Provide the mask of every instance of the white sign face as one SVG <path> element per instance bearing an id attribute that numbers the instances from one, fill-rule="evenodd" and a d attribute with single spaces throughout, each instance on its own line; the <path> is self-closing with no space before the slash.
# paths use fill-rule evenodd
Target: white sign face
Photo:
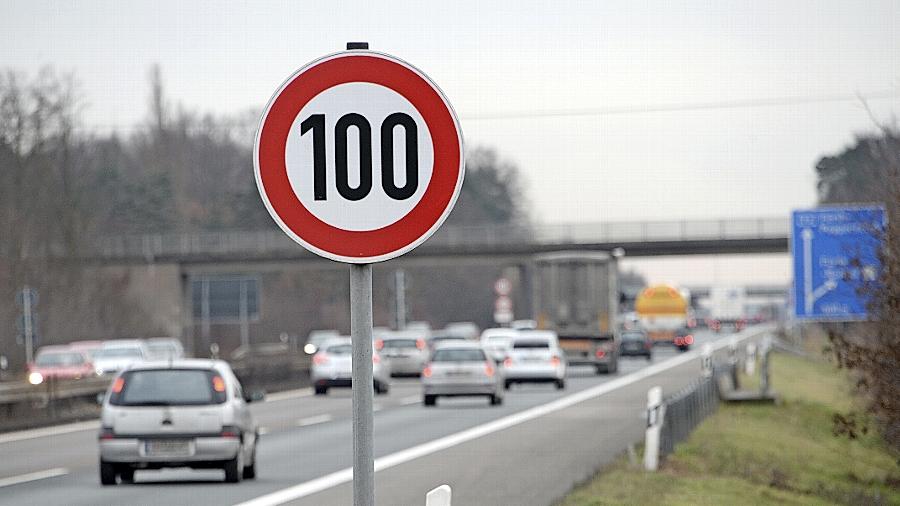
<path id="1" fill-rule="evenodd" d="M 463 181 L 464 169 L 462 137 L 455 114 L 440 90 L 422 72 L 392 56 L 366 51 L 352 51 L 323 57 L 298 71 L 276 92 L 263 115 L 254 151 L 257 184 L 267 209 L 285 233 L 312 252 L 337 261 L 360 263 L 376 262 L 402 255 L 425 241 L 444 221 L 455 203 Z"/>
<path id="2" fill-rule="evenodd" d="M 285 158 L 289 180 L 298 199 L 317 218 L 337 228 L 355 231 L 375 230 L 395 223 L 406 215 L 418 204 L 430 182 L 434 164 L 432 141 L 427 124 L 412 104 L 401 95 L 381 85 L 355 82 L 338 85 L 317 95 L 301 109 L 291 128 L 286 147 Z M 325 150 L 324 195 L 316 195 L 317 174 L 315 160 L 317 128 L 323 128 L 326 146 L 336 146 Z M 336 158 L 341 151 L 345 153 L 339 167 Z M 390 156 L 384 157 L 383 149 L 390 149 Z M 407 153 L 414 154 L 414 160 L 407 160 Z"/>
<path id="3" fill-rule="evenodd" d="M 512 283 L 506 278 L 500 278 L 495 282 L 494 289 L 496 294 L 501 295 L 508 295 L 511 291 L 512 287 Z"/>

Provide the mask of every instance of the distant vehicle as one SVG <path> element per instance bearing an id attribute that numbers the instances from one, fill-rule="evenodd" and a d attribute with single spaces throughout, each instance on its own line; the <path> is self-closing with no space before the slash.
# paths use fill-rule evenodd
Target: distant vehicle
<path id="1" fill-rule="evenodd" d="M 151 360 L 177 360 L 185 358 L 185 352 L 182 344 L 180 340 L 176 338 L 166 337 L 147 338 L 146 344 L 149 351 Z"/>
<path id="2" fill-rule="evenodd" d="M 323 343 L 328 340 L 340 337 L 340 333 L 336 330 L 316 330 L 311 331 L 304 346 L 304 351 L 307 355 L 311 355 L 315 354 Z"/>
<path id="3" fill-rule="evenodd" d="M 421 332 L 427 335 L 431 333 L 432 329 L 431 324 L 425 321 L 413 321 L 406 324 L 403 330 L 412 331 L 416 331 Z"/>
<path id="4" fill-rule="evenodd" d="M 427 343 L 429 350 L 433 351 L 437 346 L 445 342 L 452 341 L 468 341 L 465 337 L 456 334 L 452 334 L 436 333 L 438 334 L 433 334 L 428 338 Z"/>
<path id="5" fill-rule="evenodd" d="M 485 350 L 489 353 L 494 361 L 500 363 L 506 358 L 506 351 L 511 339 L 519 335 L 519 331 L 511 328 L 490 328 L 483 331 L 480 338 L 480 341 Z"/>
<path id="6" fill-rule="evenodd" d="M 617 282 L 618 277 L 617 258 L 604 252 L 558 252 L 535 255 L 535 284 L 534 313 L 537 317 L 538 328 L 554 331 L 559 337 L 559 345 L 563 349 L 569 365 L 586 365 L 594 367 L 596 373 L 615 373 L 618 368 L 618 348 L 616 330 L 619 300 Z"/>
<path id="7" fill-rule="evenodd" d="M 665 344 L 676 345 L 676 334 L 687 326 L 688 320 L 689 303 L 681 292 L 672 286 L 663 284 L 649 287 L 641 291 L 635 302 L 635 308 L 639 318 L 642 329 L 649 335 L 654 344 Z"/>
<path id="8" fill-rule="evenodd" d="M 93 359 L 94 354 L 102 347 L 104 341 L 100 340 L 82 340 L 80 341 L 74 341 L 69 343 L 68 345 L 71 349 L 81 351 L 87 354 L 90 359 Z"/>
<path id="9" fill-rule="evenodd" d="M 144 341 L 136 339 L 120 339 L 116 340 L 105 341 L 101 349 L 96 351 L 94 356 L 93 363 L 97 375 L 103 375 L 114 374 L 124 369 L 129 365 L 146 361 L 149 357 L 150 353 Z"/>
<path id="10" fill-rule="evenodd" d="M 423 405 L 434 406 L 438 397 L 445 396 L 487 396 L 492 406 L 502 404 L 503 398 L 502 373 L 485 352 L 479 343 L 470 341 L 451 341 L 440 344 L 435 350 L 430 360 L 423 370 L 422 376 L 423 392 Z"/>
<path id="11" fill-rule="evenodd" d="M 708 301 L 709 316 L 713 329 L 719 331 L 723 325 L 730 325 L 734 326 L 736 330 L 740 330 L 746 323 L 744 309 L 745 311 L 746 297 L 744 288 L 737 286 L 715 286 L 710 289 Z"/>
<path id="12" fill-rule="evenodd" d="M 441 333 L 449 335 L 458 335 L 469 340 L 474 340 L 478 339 L 480 331 L 477 325 L 472 322 L 453 322 L 445 325 L 445 326 Z"/>
<path id="13" fill-rule="evenodd" d="M 41 383 L 50 378 L 64 380 L 71 380 L 94 376 L 94 368 L 86 352 L 66 346 L 44 346 L 39 349 L 34 362 L 26 365 L 29 383 L 36 385 Z"/>
<path id="14" fill-rule="evenodd" d="M 425 339 L 419 336 L 419 332 L 399 331 L 395 333 L 383 334 L 375 340 L 375 350 L 380 353 L 381 357 L 388 362 L 391 375 L 412 375 L 419 376 L 429 356 L 429 351 Z"/>
<path id="15" fill-rule="evenodd" d="M 648 360 L 652 360 L 652 353 L 653 343 L 644 330 L 637 329 L 625 330 L 621 332 L 620 356 L 643 356 Z"/>
<path id="16" fill-rule="evenodd" d="M 225 470 L 225 482 L 235 482 L 256 477 L 256 451 L 258 428 L 247 405 L 251 401 L 261 399 L 262 395 L 246 395 L 227 362 L 218 360 L 176 360 L 170 364 L 151 363 L 134 365 L 116 377 L 107 393 L 102 409 L 99 439 L 100 459 L 99 469 L 101 485 L 115 485 L 118 477 L 122 482 L 132 482 L 136 470 L 181 467 L 200 469 L 218 468 Z"/>
<path id="17" fill-rule="evenodd" d="M 351 387 L 352 369 L 352 341 L 348 338 L 335 338 L 322 343 L 319 351 L 313 357 L 311 372 L 311 378 L 316 395 L 325 395 L 330 387 Z M 373 351 L 373 364 L 374 386 L 376 394 L 386 394 L 389 390 L 390 369 L 377 351 Z"/>
<path id="18" fill-rule="evenodd" d="M 510 323 L 510 328 L 517 330 L 532 330 L 537 329 L 537 321 L 530 319 L 521 319 L 519 320 L 515 320 Z"/>
<path id="19" fill-rule="evenodd" d="M 511 339 L 507 351 L 507 356 L 503 363 L 504 385 L 507 390 L 513 383 L 534 382 L 553 382 L 559 390 L 565 388 L 565 381 L 567 365 L 563 350 L 559 347 L 558 338 L 555 332 L 535 330 L 536 331 L 523 331 L 517 336 Z"/>

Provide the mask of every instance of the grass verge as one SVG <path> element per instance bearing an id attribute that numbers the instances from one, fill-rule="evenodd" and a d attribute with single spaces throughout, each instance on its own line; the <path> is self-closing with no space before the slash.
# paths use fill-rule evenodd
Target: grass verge
<path id="1" fill-rule="evenodd" d="M 886 450 L 878 435 L 871 432 L 853 440 L 832 435 L 832 417 L 835 412 L 846 412 L 852 408 L 849 378 L 832 365 L 792 356 L 772 354 L 772 384 L 783 400 L 777 406 L 749 405 L 722 405 L 717 413 L 702 423 L 686 442 L 679 445 L 657 474 L 631 468 L 624 458 L 561 500 L 560 506 L 587 506 L 628 504 L 667 505 L 751 505 L 900 504 L 900 467 Z"/>

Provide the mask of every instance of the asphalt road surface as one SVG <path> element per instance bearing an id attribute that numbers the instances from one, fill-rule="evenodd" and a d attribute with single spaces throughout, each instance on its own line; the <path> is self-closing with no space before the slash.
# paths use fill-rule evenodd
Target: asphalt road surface
<path id="1" fill-rule="evenodd" d="M 570 368 L 566 390 L 558 391 L 549 385 L 513 386 L 501 407 L 490 407 L 485 399 L 440 399 L 436 408 L 423 408 L 418 379 L 394 379 L 389 396 L 376 396 L 375 437 L 377 503 L 384 506 L 424 504 L 425 492 L 446 482 L 453 488 L 454 505 L 549 505 L 643 437 L 646 390 L 658 384 L 669 394 L 697 378 L 700 370 L 699 350 L 705 342 L 721 348 L 729 337 L 700 331 L 692 351 L 683 355 L 670 348 L 655 348 L 653 363 L 639 358 L 623 358 L 617 375 L 594 375 L 591 369 Z M 100 487 L 97 469 L 97 421 L 0 435 L 0 505 L 153 505 L 164 504 L 265 506 L 284 503 L 322 506 L 352 504 L 351 472 L 352 461 L 351 398 L 349 389 L 332 389 L 327 397 L 314 397 L 308 389 L 271 395 L 265 402 L 252 406 L 263 433 L 258 451 L 258 479 L 225 485 L 222 471 L 194 471 L 183 469 L 136 472 L 134 484 Z M 745 331 L 744 335 L 756 334 L 759 328 Z"/>

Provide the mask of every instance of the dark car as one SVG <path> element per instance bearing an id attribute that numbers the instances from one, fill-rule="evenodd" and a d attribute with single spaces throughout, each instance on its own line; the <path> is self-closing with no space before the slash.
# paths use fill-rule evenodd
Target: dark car
<path id="1" fill-rule="evenodd" d="M 622 332 L 620 346 L 620 356 L 643 356 L 650 360 L 652 359 L 652 351 L 653 343 L 647 334 L 640 330 L 627 330 Z"/>

